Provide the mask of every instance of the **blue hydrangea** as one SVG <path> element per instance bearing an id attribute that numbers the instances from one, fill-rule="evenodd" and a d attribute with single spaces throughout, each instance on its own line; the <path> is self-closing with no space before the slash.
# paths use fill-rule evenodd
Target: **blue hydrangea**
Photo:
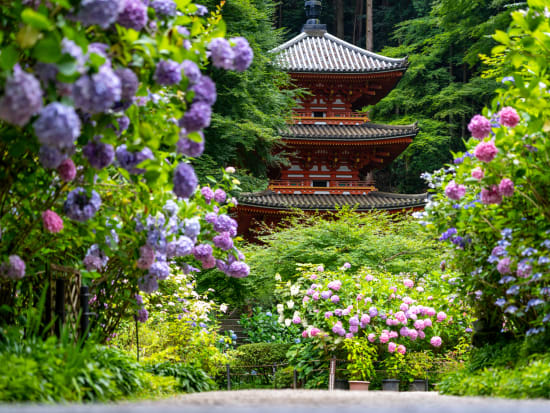
<path id="1" fill-rule="evenodd" d="M 234 53 L 234 57 L 233 66 L 234 70 L 241 72 L 246 70 L 250 65 L 253 59 L 254 54 L 248 42 L 245 38 L 241 37 L 231 38 L 230 42 L 234 44 L 233 49 Z"/>
<path id="2" fill-rule="evenodd" d="M 189 219 L 186 219 L 184 222 L 185 227 L 184 232 L 186 236 L 192 239 L 195 239 L 199 234 L 201 229 L 200 222 L 198 218 L 193 218 Z"/>
<path id="3" fill-rule="evenodd" d="M 118 162 L 121 167 L 125 169 L 129 172 L 133 174 L 141 174 L 145 172 L 145 169 L 141 168 L 136 168 L 140 163 L 148 159 L 153 159 L 154 157 L 152 151 L 146 147 L 141 150 L 137 152 L 132 152 L 128 151 L 126 145 L 120 145 L 116 150 L 115 155 Z"/>
<path id="4" fill-rule="evenodd" d="M 198 4 L 196 4 L 197 9 L 196 14 L 199 16 L 203 16 L 207 14 L 208 12 L 207 6 L 206 8 L 205 6 Z"/>
<path id="5" fill-rule="evenodd" d="M 519 293 L 520 287 L 519 285 L 514 285 L 507 289 L 506 294 L 509 295 L 517 295 Z"/>
<path id="6" fill-rule="evenodd" d="M 223 214 L 219 215 L 215 223 L 214 224 L 214 229 L 218 232 L 230 232 L 231 228 L 237 228 L 238 225 L 236 221 L 232 218 L 227 215 Z"/>
<path id="7" fill-rule="evenodd" d="M 188 198 L 192 196 L 196 189 L 198 184 L 198 180 L 196 175 L 191 165 L 184 163 L 180 163 L 176 168 L 174 172 L 173 183 L 173 190 L 176 195 L 181 198 Z"/>
<path id="8" fill-rule="evenodd" d="M 40 147 L 39 156 L 39 160 L 43 167 L 47 169 L 55 169 L 66 159 L 66 155 L 65 155 L 60 151 L 54 147 L 44 145 Z"/>
<path id="9" fill-rule="evenodd" d="M 189 80 L 189 84 L 192 85 L 198 82 L 202 75 L 200 70 L 196 63 L 190 60 L 184 60 L 181 65 L 181 67 L 185 75 L 188 79 Z"/>
<path id="10" fill-rule="evenodd" d="M 91 196 L 89 196 L 84 188 L 78 187 L 70 192 L 67 197 L 67 199 L 64 204 L 64 213 L 70 218 L 77 221 L 83 222 L 93 217 L 99 209 L 101 205 L 101 199 L 98 193 L 92 190 L 91 192 Z"/>
<path id="11" fill-rule="evenodd" d="M 175 2 L 172 0 L 153 0 L 150 5 L 155 11 L 157 15 L 162 16 L 169 16 L 167 17 L 175 16 L 177 7 Z"/>
<path id="12" fill-rule="evenodd" d="M 98 25 L 104 29 L 108 27 L 117 20 L 118 15 L 123 8 L 125 0 L 82 0 L 80 4 L 80 8 L 76 18 L 86 26 L 93 25 Z"/>
<path id="13" fill-rule="evenodd" d="M 161 60 L 156 67 L 155 72 L 153 77 L 156 83 L 160 85 L 165 86 L 177 84 L 181 81 L 182 77 L 181 70 L 181 66 L 176 62 L 172 60 Z"/>
<path id="14" fill-rule="evenodd" d="M 439 239 L 441 241 L 443 241 L 448 239 L 452 237 L 453 235 L 457 234 L 457 232 L 456 228 L 450 228 L 442 234 Z"/>
<path id="15" fill-rule="evenodd" d="M 212 64 L 216 67 L 228 70 L 233 69 L 233 62 L 235 54 L 229 43 L 225 38 L 220 37 L 214 39 L 210 42 L 209 47 L 211 55 Z"/>
<path id="16" fill-rule="evenodd" d="M 163 207 L 163 211 L 164 211 L 170 216 L 172 216 L 178 213 L 179 209 L 179 207 L 177 203 L 170 199 L 169 200 L 168 199 Z"/>
<path id="17" fill-rule="evenodd" d="M 53 102 L 48 105 L 40 112 L 40 116 L 34 123 L 34 127 L 35 133 L 40 143 L 44 145 L 55 147 L 59 149 L 72 148 L 81 131 L 81 122 L 74 108 L 57 102 Z"/>
<path id="18" fill-rule="evenodd" d="M 139 81 L 137 77 L 133 71 L 129 69 L 125 68 L 120 68 L 114 71 L 116 75 L 120 79 L 121 85 L 121 94 L 120 101 L 114 105 L 113 109 L 117 111 L 126 109 L 133 103 L 133 99 L 138 89 L 139 85 Z"/>
<path id="19" fill-rule="evenodd" d="M 24 126 L 29 121 L 31 117 L 39 113 L 42 108 L 42 92 L 39 80 L 32 75 L 23 71 L 19 65 L 15 65 L 13 73 L 6 81 L 4 91 L 4 95 L 0 99 L 0 119 L 17 126 Z"/>
<path id="20" fill-rule="evenodd" d="M 89 141 L 84 147 L 82 151 L 83 155 L 87 158 L 91 166 L 98 170 L 104 168 L 112 163 L 114 159 L 115 153 L 114 149 L 112 145 L 96 141 Z"/>
<path id="21" fill-rule="evenodd" d="M 203 102 L 211 106 L 214 104 L 217 98 L 216 86 L 215 85 L 211 78 L 205 75 L 201 75 L 196 84 L 189 89 L 194 92 L 193 102 Z"/>
<path id="22" fill-rule="evenodd" d="M 67 54 L 71 56 L 75 60 L 78 73 L 84 73 L 86 64 L 86 57 L 85 57 L 81 47 L 77 45 L 74 41 L 63 37 L 61 44 L 61 49 L 63 54 Z"/>
<path id="23" fill-rule="evenodd" d="M 229 233 L 227 232 L 222 232 L 222 233 L 218 235 L 213 237 L 213 241 L 214 245 L 224 251 L 227 251 L 232 249 L 234 245 L 231 237 Z"/>
<path id="24" fill-rule="evenodd" d="M 181 257 L 191 254 L 194 246 L 194 242 L 190 238 L 185 236 L 178 237 L 178 239 L 168 243 L 166 249 L 168 258 Z"/>
<path id="25" fill-rule="evenodd" d="M 99 69 L 98 73 L 91 75 L 86 75 L 79 78 L 73 85 L 73 97 L 76 107 L 91 114 L 105 112 L 121 99 L 121 82 L 118 76 L 114 73 L 110 67 L 104 65 Z"/>
<path id="26" fill-rule="evenodd" d="M 158 285 L 158 279 L 155 275 L 147 274 L 139 279 L 138 282 L 138 286 L 139 290 L 149 294 L 154 292 L 158 290 L 159 286 Z"/>
<path id="27" fill-rule="evenodd" d="M 496 305 L 500 307 L 504 306 L 506 303 L 507 302 L 505 298 L 500 298 L 495 301 L 495 305 Z"/>
<path id="28" fill-rule="evenodd" d="M 239 261 L 235 262 L 230 265 L 226 274 L 231 277 L 236 278 L 244 278 L 248 276 L 250 272 L 250 268 L 247 264 L 243 262 Z"/>
<path id="29" fill-rule="evenodd" d="M 148 18 L 147 13 L 147 8 L 144 3 L 140 0 L 125 0 L 124 5 L 122 9 L 118 15 L 117 22 L 120 25 L 124 27 L 133 29 L 138 31 L 145 27 Z"/>
<path id="30" fill-rule="evenodd" d="M 164 280 L 169 277 L 170 273 L 170 268 L 168 264 L 166 262 L 162 261 L 155 261 L 149 269 L 149 274 L 155 277 L 160 280 Z"/>
<path id="31" fill-rule="evenodd" d="M 192 104 L 190 108 L 180 120 L 179 123 L 180 126 L 186 129 L 187 132 L 195 132 L 207 127 L 210 125 L 212 111 L 210 105 L 203 102 L 197 102 Z"/>
<path id="32" fill-rule="evenodd" d="M 177 152 L 184 155 L 191 157 L 199 157 L 204 151 L 205 144 L 204 141 L 204 136 L 201 131 L 199 133 L 202 138 L 201 142 L 196 142 L 188 138 L 185 129 L 180 130 L 180 138 L 177 144 Z"/>

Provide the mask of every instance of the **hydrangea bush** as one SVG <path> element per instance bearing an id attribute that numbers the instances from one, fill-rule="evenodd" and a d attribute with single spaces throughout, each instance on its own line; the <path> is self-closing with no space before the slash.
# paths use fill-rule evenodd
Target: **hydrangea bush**
<path id="1" fill-rule="evenodd" d="M 222 59 L 216 46 L 222 38 L 231 52 L 229 70 L 245 70 L 251 63 L 253 54 L 244 38 L 224 40 L 225 27 L 220 14 L 223 2 L 215 12 L 187 1 L 97 0 L 57 1 L 24 2 L 1 6 L 4 30 L 0 36 L 0 151 L 3 166 L 0 171 L 0 274 L 3 279 L 19 279 L 27 275 L 30 283 L 41 289 L 45 265 L 52 263 L 80 269 L 86 283 L 94 282 L 99 303 L 104 306 L 117 297 L 130 304 L 137 285 L 145 292 L 156 291 L 158 281 L 168 277 L 174 264 L 188 272 L 197 266 L 207 268 L 217 265 L 230 276 L 245 277 L 249 269 L 231 241 L 236 235 L 236 223 L 225 214 L 234 201 L 218 194 L 215 202 L 206 202 L 197 192 L 198 181 L 189 158 L 200 156 L 204 147 L 202 130 L 210 124 L 211 108 L 216 99 L 216 85 L 199 70 Z M 14 302 L 13 285 L 3 280 L 2 285 L 10 306 Z M 227 191 L 236 182 L 225 171 L 222 185 Z M 218 235 L 223 241 L 212 241 Z"/>
<path id="2" fill-rule="evenodd" d="M 459 284 L 463 295 L 469 298 L 480 319 L 478 329 L 480 333 L 492 333 L 509 332 L 520 336 L 544 333 L 550 318 L 550 206 L 549 141 L 550 123 L 550 77 L 548 73 L 550 58 L 546 33 L 550 32 L 550 14 L 542 2 L 528 1 L 528 9 L 513 12 L 511 25 L 507 32 L 497 32 L 493 37 L 501 44 L 493 50 L 500 65 L 495 69 L 501 76 L 502 86 L 491 107 L 473 117 L 468 126 L 472 136 L 466 143 L 467 152 L 457 155 L 453 165 L 426 177 L 432 189 L 433 194 L 424 214 L 420 214 L 422 223 L 450 248 L 447 267 L 461 272 Z"/>
<path id="3" fill-rule="evenodd" d="M 344 340 L 368 340 L 377 351 L 381 360 L 396 352 L 403 353 L 454 347 L 459 338 L 469 333 L 471 321 L 462 304 L 452 292 L 453 286 L 431 275 L 421 277 L 415 274 L 393 274 L 368 268 L 362 268 L 355 272 L 349 270 L 350 266 L 345 264 L 339 271 L 325 271 L 322 266 L 303 266 L 295 283 L 281 283 L 277 291 L 282 300 L 277 306 L 280 323 L 301 326 L 303 339 L 311 339 L 324 345 L 329 352 L 339 348 Z"/>

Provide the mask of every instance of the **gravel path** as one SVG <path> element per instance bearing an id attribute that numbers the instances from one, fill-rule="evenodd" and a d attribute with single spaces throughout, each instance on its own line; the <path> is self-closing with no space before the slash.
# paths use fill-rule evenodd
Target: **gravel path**
<path id="1" fill-rule="evenodd" d="M 112 413 L 174 413 L 178 412 L 193 413 L 326 413 L 332 412 L 343 413 L 433 413 L 437 412 L 452 413 L 550 413 L 550 400 L 512 400 L 488 398 L 469 398 L 442 396 L 434 392 L 406 392 L 400 393 L 373 391 L 365 392 L 306 390 L 243 390 L 241 391 L 222 391 L 184 395 L 159 401 L 129 402 L 113 404 L 65 405 L 44 406 L 38 405 L 0 405 L 0 413 L 97 413 L 101 412 Z"/>

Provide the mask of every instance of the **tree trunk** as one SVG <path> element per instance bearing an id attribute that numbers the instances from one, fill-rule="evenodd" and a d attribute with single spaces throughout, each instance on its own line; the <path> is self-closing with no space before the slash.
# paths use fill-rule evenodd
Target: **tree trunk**
<path id="1" fill-rule="evenodd" d="M 362 34 L 363 16 L 362 18 L 363 12 L 363 0 L 356 0 L 355 10 L 354 17 L 354 24 L 353 39 L 352 43 L 355 45 L 360 45 L 361 41 Z"/>
<path id="2" fill-rule="evenodd" d="M 336 32 L 336 36 L 339 38 L 343 39 L 344 35 L 344 1 L 342 0 L 335 0 L 335 6 Z"/>
<path id="3" fill-rule="evenodd" d="M 366 49 L 372 52 L 373 48 L 373 0 L 366 0 Z"/>

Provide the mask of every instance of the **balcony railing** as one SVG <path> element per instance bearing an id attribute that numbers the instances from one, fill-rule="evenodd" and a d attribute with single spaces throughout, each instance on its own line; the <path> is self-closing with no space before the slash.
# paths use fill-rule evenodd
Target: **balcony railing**
<path id="1" fill-rule="evenodd" d="M 268 188 L 276 192 L 287 193 L 293 193 L 297 191 L 301 193 L 313 193 L 323 191 L 327 191 L 335 193 L 342 193 L 346 192 L 353 193 L 363 193 L 376 190 L 376 188 L 373 181 L 353 181 L 333 180 L 329 181 L 329 186 L 313 186 L 312 181 L 308 180 L 271 180 Z"/>
<path id="2" fill-rule="evenodd" d="M 365 123 L 370 121 L 369 117 L 366 114 L 353 112 L 346 112 L 338 115 L 323 117 L 315 117 L 310 115 L 309 113 L 305 114 L 296 113 L 292 118 L 293 123 L 312 124 L 323 122 L 330 124 L 337 124 L 341 123 L 346 124 L 350 124 Z"/>

